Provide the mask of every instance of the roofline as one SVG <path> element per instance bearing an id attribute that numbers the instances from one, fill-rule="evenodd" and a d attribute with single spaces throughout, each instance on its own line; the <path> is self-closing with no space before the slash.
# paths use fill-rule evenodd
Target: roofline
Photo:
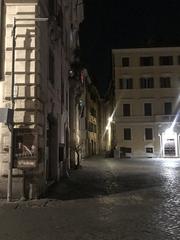
<path id="1" fill-rule="evenodd" d="M 137 52 L 145 52 L 160 51 L 167 51 L 169 50 L 174 51 L 178 51 L 176 50 L 180 51 L 180 47 L 154 47 L 150 48 L 152 47 L 148 47 L 146 48 L 124 48 L 116 49 L 112 49 L 112 53 L 119 53 L 117 52 L 122 53 Z"/>

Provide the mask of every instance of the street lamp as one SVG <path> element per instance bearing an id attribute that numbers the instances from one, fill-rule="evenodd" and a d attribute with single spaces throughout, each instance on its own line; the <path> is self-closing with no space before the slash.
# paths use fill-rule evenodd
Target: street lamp
<path id="1" fill-rule="evenodd" d="M 16 39 L 16 32 L 17 22 L 22 21 L 28 21 L 43 22 L 47 22 L 48 20 L 48 18 L 18 18 L 18 19 L 14 17 L 13 21 L 12 36 L 12 66 L 11 93 L 11 105 L 13 114 L 12 118 L 12 122 L 9 125 L 9 129 L 11 134 L 10 141 L 9 156 L 8 171 L 8 175 L 7 194 L 7 200 L 9 203 L 12 199 L 12 167 L 13 159 L 14 135 L 14 116 L 15 100 L 14 93 L 15 75 L 15 57 Z"/>

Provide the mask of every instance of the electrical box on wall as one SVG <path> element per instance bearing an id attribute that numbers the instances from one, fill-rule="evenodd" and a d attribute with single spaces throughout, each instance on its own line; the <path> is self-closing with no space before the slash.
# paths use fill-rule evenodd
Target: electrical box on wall
<path id="1" fill-rule="evenodd" d="M 4 124 L 12 123 L 13 119 L 13 110 L 8 108 L 0 108 L 0 123 L 6 123 Z"/>

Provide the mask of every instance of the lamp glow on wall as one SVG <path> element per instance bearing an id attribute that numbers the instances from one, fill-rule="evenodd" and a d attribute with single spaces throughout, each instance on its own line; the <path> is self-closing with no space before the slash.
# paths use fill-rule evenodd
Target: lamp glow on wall
<path id="1" fill-rule="evenodd" d="M 113 121 L 113 116 L 111 116 L 108 118 L 108 122 L 106 127 L 107 139 L 107 150 L 111 150 L 111 145 L 112 131 L 111 124 Z"/>

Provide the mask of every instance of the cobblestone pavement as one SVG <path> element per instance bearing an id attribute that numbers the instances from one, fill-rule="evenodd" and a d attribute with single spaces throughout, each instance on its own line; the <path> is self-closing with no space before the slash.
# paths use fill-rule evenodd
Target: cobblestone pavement
<path id="1" fill-rule="evenodd" d="M 149 159 L 133 160 L 128 159 L 120 160 L 97 157 L 95 158 L 82 161 L 82 169 L 74 170 L 68 179 L 62 181 L 57 185 L 52 188 L 44 199 L 22 202 L 17 202 L 9 204 L 1 201 L 0 214 L 0 239 L 5 240 L 92 240 L 180 240 L 180 159 L 172 159 L 157 160 Z"/>

